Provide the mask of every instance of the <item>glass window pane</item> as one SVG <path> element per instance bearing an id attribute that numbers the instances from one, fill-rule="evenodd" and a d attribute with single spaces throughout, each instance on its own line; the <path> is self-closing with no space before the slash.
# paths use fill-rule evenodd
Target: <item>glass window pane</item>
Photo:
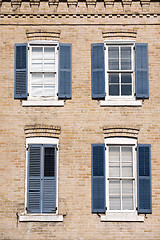
<path id="1" fill-rule="evenodd" d="M 121 83 L 132 83 L 132 78 L 131 73 L 121 73 Z"/>
<path id="2" fill-rule="evenodd" d="M 43 55 L 43 47 L 32 47 L 32 59 L 42 59 Z"/>
<path id="3" fill-rule="evenodd" d="M 44 73 L 44 84 L 56 85 L 55 84 L 55 74 L 53 73 Z"/>
<path id="4" fill-rule="evenodd" d="M 113 58 L 111 59 L 115 58 L 113 59 L 119 59 L 119 47 L 108 47 L 108 58 L 110 59 Z"/>
<path id="5" fill-rule="evenodd" d="M 34 85 L 38 85 L 36 84 L 40 85 L 38 84 L 43 84 L 43 74 L 41 73 L 32 73 L 32 77 L 31 84 Z"/>
<path id="6" fill-rule="evenodd" d="M 55 48 L 53 47 L 44 47 L 44 59 L 55 59 Z"/>
<path id="7" fill-rule="evenodd" d="M 129 163 L 125 162 L 127 163 L 122 163 L 122 177 L 132 177 L 133 175 L 133 168 L 132 163 Z"/>
<path id="8" fill-rule="evenodd" d="M 121 196 L 120 189 L 120 181 L 110 181 L 109 184 L 109 198 L 110 206 L 110 210 L 120 210 L 121 208 L 121 199 L 120 194 Z"/>
<path id="9" fill-rule="evenodd" d="M 134 208 L 133 201 L 133 197 L 122 197 L 122 210 L 133 210 Z"/>
<path id="10" fill-rule="evenodd" d="M 122 209 L 125 210 L 133 210 L 133 180 L 126 180 L 122 181 Z"/>
<path id="11" fill-rule="evenodd" d="M 118 163 L 110 163 L 109 166 L 109 177 L 120 177 L 120 164 Z"/>
<path id="12" fill-rule="evenodd" d="M 131 70 L 131 60 L 129 59 L 121 59 L 121 70 Z"/>
<path id="13" fill-rule="evenodd" d="M 45 147 L 44 150 L 44 176 L 46 177 L 55 176 L 55 148 L 47 147 Z"/>
<path id="14" fill-rule="evenodd" d="M 132 94 L 132 85 L 123 85 L 122 83 L 121 88 L 121 95 L 124 96 L 131 96 Z"/>
<path id="15" fill-rule="evenodd" d="M 119 60 L 115 59 L 109 59 L 109 70 L 119 70 Z"/>
<path id="16" fill-rule="evenodd" d="M 119 70 L 119 47 L 108 47 L 108 64 L 109 70 Z"/>
<path id="17" fill-rule="evenodd" d="M 121 198 L 119 197 L 109 197 L 110 206 L 110 210 L 121 210 Z"/>
<path id="18" fill-rule="evenodd" d="M 125 146 L 127 147 L 121 147 L 121 156 L 122 154 L 121 158 L 122 156 L 122 161 L 125 162 L 132 162 L 133 161 L 132 156 L 132 147 L 129 147 Z"/>
<path id="19" fill-rule="evenodd" d="M 133 196 L 133 180 L 123 180 L 122 183 L 122 195 L 125 196 Z"/>
<path id="20" fill-rule="evenodd" d="M 120 95 L 119 90 L 119 85 L 115 84 L 113 85 L 109 85 L 109 95 L 112 96 L 119 96 Z"/>
<path id="21" fill-rule="evenodd" d="M 52 60 L 52 62 L 46 62 L 45 60 L 44 65 L 44 71 L 50 71 L 54 72 L 55 70 L 55 64 Z"/>
<path id="22" fill-rule="evenodd" d="M 121 58 L 126 59 L 126 58 L 131 59 L 131 47 L 126 47 L 122 46 L 121 49 Z"/>
<path id="23" fill-rule="evenodd" d="M 32 60 L 31 71 L 34 72 L 38 72 L 39 70 L 39 72 L 43 70 L 43 64 L 42 60 Z"/>
<path id="24" fill-rule="evenodd" d="M 43 92 L 43 87 L 41 86 L 32 86 L 32 88 L 31 93 L 33 97 L 35 97 L 42 96 Z"/>
<path id="25" fill-rule="evenodd" d="M 113 196 L 118 196 L 119 198 L 120 194 L 120 191 L 121 193 L 120 188 L 120 180 L 114 181 L 116 180 L 110 180 L 109 183 L 109 195 L 111 196 L 115 195 Z"/>
<path id="26" fill-rule="evenodd" d="M 121 70 L 131 70 L 131 47 L 123 47 L 122 45 L 121 50 Z"/>
<path id="27" fill-rule="evenodd" d="M 109 83 L 119 83 L 119 73 L 109 73 Z"/>
<path id="28" fill-rule="evenodd" d="M 125 177 L 132 177 L 133 175 L 133 160 L 132 151 L 132 147 L 121 147 L 121 154 L 122 170 L 122 176 Z"/>
<path id="29" fill-rule="evenodd" d="M 120 160 L 120 147 L 111 147 L 110 145 L 109 150 L 109 162 L 119 162 Z"/>
<path id="30" fill-rule="evenodd" d="M 47 86 L 47 88 L 45 85 L 44 90 L 44 94 L 42 95 L 47 96 L 53 96 L 51 97 L 55 96 L 55 87 L 53 86 L 49 87 L 51 86 Z"/>

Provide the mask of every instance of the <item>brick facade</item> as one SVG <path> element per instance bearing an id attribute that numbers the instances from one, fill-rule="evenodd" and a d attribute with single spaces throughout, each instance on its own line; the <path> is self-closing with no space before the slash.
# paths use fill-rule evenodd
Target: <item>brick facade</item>
<path id="1" fill-rule="evenodd" d="M 0 3 L 0 25 L 1 33 L 0 38 L 1 42 L 0 55 L 1 123 L 1 164 L 0 196 L 1 201 L 0 220 L 0 240 L 46 240 L 50 239 L 63 240 L 112 240 L 141 240 L 160 239 L 160 165 L 159 161 L 160 149 L 160 127 L 159 123 L 160 115 L 159 105 L 160 99 L 159 69 L 160 59 L 160 1 L 115 1 L 111 0 L 99 1 L 59 1 L 55 0 L 43 1 L 2 1 Z M 104 143 L 104 138 L 110 136 L 121 136 L 136 137 L 140 143 L 151 143 L 152 187 L 152 214 L 146 214 L 144 222 L 101 222 L 99 215 L 91 213 L 91 143 Z M 149 99 L 144 100 L 141 107 L 111 106 L 101 107 L 98 100 L 92 100 L 91 93 L 91 44 L 117 39 L 134 40 L 139 43 L 148 43 L 149 57 Z M 27 107 L 22 106 L 22 100 L 14 100 L 14 43 L 26 43 L 32 40 L 57 40 L 62 43 L 72 43 L 72 99 L 67 99 L 62 107 L 31 106 Z M 58 195 L 58 211 L 63 217 L 63 222 L 20 222 L 19 217 L 25 210 L 26 145 L 26 136 L 43 136 L 59 138 Z"/>

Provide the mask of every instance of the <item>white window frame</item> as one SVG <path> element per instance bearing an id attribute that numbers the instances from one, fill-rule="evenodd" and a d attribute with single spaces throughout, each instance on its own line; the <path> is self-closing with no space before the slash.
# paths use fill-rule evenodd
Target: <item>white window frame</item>
<path id="1" fill-rule="evenodd" d="M 104 42 L 105 52 L 105 91 L 106 95 L 105 100 L 100 101 L 100 106 L 142 106 L 142 101 L 140 100 L 136 100 L 135 93 L 135 49 L 135 41 L 133 40 L 113 40 L 109 40 Z M 132 52 L 131 61 L 132 59 L 132 70 L 126 71 L 124 69 L 124 73 L 127 72 L 132 72 L 132 95 L 130 96 L 109 96 L 109 80 L 108 78 L 109 74 L 108 72 L 120 72 L 120 70 L 110 71 L 110 70 L 108 71 L 108 47 L 111 46 L 128 46 L 126 45 L 131 46 Z"/>
<path id="2" fill-rule="evenodd" d="M 56 193 L 56 209 L 57 207 L 56 213 L 48 213 L 50 214 L 42 213 L 28 213 L 26 209 L 27 205 L 27 199 L 28 193 L 27 195 L 28 171 L 28 146 L 31 144 L 37 144 L 52 145 L 56 145 L 56 146 L 58 150 L 59 148 L 59 139 L 57 138 L 39 137 L 33 137 L 31 138 L 26 138 L 26 167 L 25 186 L 25 212 L 21 215 L 19 220 L 22 221 L 63 221 L 63 217 L 62 215 L 58 215 L 58 166 L 59 160 L 58 162 L 59 156 L 58 156 L 59 154 L 57 149 L 56 153 Z"/>
<path id="3" fill-rule="evenodd" d="M 144 216 L 139 216 L 137 213 L 137 208 L 136 210 L 137 204 L 137 159 L 136 155 L 137 139 L 124 137 L 114 137 L 110 138 L 106 138 L 105 141 L 106 150 L 105 153 L 105 161 L 106 183 L 106 215 L 102 215 L 101 217 L 101 221 L 134 221 L 139 222 L 144 221 Z M 133 146 L 133 169 L 134 173 L 132 174 L 135 176 L 134 191 L 134 210 L 109 210 L 109 179 L 108 181 L 109 175 L 109 167 L 108 162 L 109 146 L 112 146 L 110 145 L 117 146 Z"/>
<path id="4" fill-rule="evenodd" d="M 58 95 L 57 97 L 58 89 L 58 48 L 58 42 L 41 41 L 39 42 L 35 41 L 37 42 L 29 42 L 28 47 L 29 45 L 28 56 L 28 91 L 29 93 L 28 100 L 58 100 Z M 31 65 L 32 58 L 32 48 L 35 47 L 53 47 L 51 46 L 55 47 L 55 95 L 54 97 L 50 96 L 46 97 L 40 96 L 35 97 L 31 96 L 31 75 L 32 63 Z"/>
<path id="5" fill-rule="evenodd" d="M 28 95 L 27 100 L 23 100 L 22 102 L 22 106 L 58 106 L 64 106 L 64 100 L 58 100 L 58 74 L 59 54 L 58 55 L 59 49 L 58 51 L 59 46 L 59 42 L 57 41 L 52 41 L 42 40 L 36 41 L 36 40 L 34 41 L 29 41 L 28 44 L 28 91 L 29 97 Z M 42 96 L 32 97 L 31 94 L 31 50 L 33 46 L 55 46 L 55 73 L 56 71 L 55 78 L 55 94 L 54 98 L 53 96 L 44 97 Z"/>

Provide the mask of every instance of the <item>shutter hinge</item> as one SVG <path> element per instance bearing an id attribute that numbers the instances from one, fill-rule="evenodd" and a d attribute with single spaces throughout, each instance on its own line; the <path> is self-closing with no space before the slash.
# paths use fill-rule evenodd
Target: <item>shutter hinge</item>
<path id="1" fill-rule="evenodd" d="M 29 96 L 29 93 L 27 93 L 27 96 Z"/>
<path id="2" fill-rule="evenodd" d="M 29 51 L 29 46 L 28 49 Z"/>
<path id="3" fill-rule="evenodd" d="M 57 95 L 58 97 L 58 92 Z"/>
<path id="4" fill-rule="evenodd" d="M 134 96 L 136 96 L 136 93 L 134 93 Z"/>
<path id="5" fill-rule="evenodd" d="M 136 146 L 135 151 L 137 151 L 137 147 Z"/>
<path id="6" fill-rule="evenodd" d="M 27 152 L 29 149 L 29 147 L 27 147 L 26 150 Z"/>
<path id="7" fill-rule="evenodd" d="M 57 50 L 59 50 L 59 47 L 57 47 Z"/>
<path id="8" fill-rule="evenodd" d="M 107 211 L 107 206 L 106 209 Z"/>
<path id="9" fill-rule="evenodd" d="M 31 210 L 28 210 L 27 206 L 26 209 L 25 207 L 26 211 L 31 213 Z"/>
<path id="10" fill-rule="evenodd" d="M 104 47 L 104 50 L 106 50 L 106 47 Z"/>
<path id="11" fill-rule="evenodd" d="M 56 151 L 58 151 L 59 150 L 56 146 Z"/>
<path id="12" fill-rule="evenodd" d="M 133 50 L 135 50 L 135 46 L 133 46 Z"/>
<path id="13" fill-rule="evenodd" d="M 138 211 L 138 207 L 136 207 L 136 211 Z"/>
<path id="14" fill-rule="evenodd" d="M 106 146 L 105 149 L 106 151 Z"/>

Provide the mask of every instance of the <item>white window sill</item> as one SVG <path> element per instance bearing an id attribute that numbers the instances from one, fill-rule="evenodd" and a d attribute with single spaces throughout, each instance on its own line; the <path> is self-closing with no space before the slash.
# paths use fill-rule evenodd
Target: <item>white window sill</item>
<path id="1" fill-rule="evenodd" d="M 27 101 L 22 101 L 22 106 L 26 107 L 33 106 L 47 106 L 45 107 L 51 106 L 60 107 L 64 106 L 64 101 L 62 100 L 57 101 L 55 100 L 49 100 L 37 101 L 31 100 L 33 101 L 29 101 L 25 100 Z"/>
<path id="2" fill-rule="evenodd" d="M 104 100 L 100 101 L 100 105 L 101 107 L 108 106 L 126 106 L 141 107 L 142 105 L 142 101 L 140 100 L 105 100 L 103 101 Z"/>
<path id="3" fill-rule="evenodd" d="M 115 222 L 113 221 L 120 222 L 144 222 L 144 216 L 137 215 L 136 213 L 107 213 L 106 215 L 102 215 L 101 218 L 101 222 L 106 222 L 104 221 L 111 222 Z"/>
<path id="4" fill-rule="evenodd" d="M 51 215 L 47 214 L 49 215 L 45 214 L 25 214 L 27 215 L 23 215 L 19 216 L 19 221 L 22 222 L 34 222 L 32 221 L 37 222 L 63 222 L 63 215 L 53 215 L 53 214 Z"/>

